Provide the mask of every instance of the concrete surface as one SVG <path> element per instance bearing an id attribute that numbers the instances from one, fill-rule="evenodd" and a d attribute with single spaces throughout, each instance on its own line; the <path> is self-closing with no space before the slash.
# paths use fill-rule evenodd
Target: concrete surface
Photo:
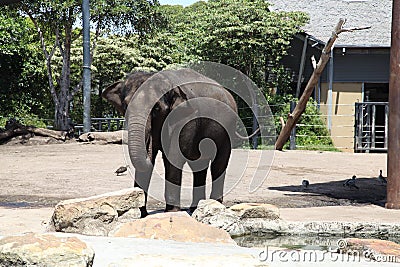
<path id="1" fill-rule="evenodd" d="M 395 223 L 400 222 L 400 211 L 383 209 L 387 189 L 376 180 L 381 168 L 386 176 L 386 154 L 357 154 L 333 152 L 297 151 L 275 152 L 274 159 L 258 162 L 260 151 L 252 151 L 244 164 L 246 168 L 239 182 L 233 187 L 229 179 L 239 174 L 228 170 L 227 183 L 231 187 L 224 200 L 227 206 L 242 202 L 270 203 L 279 206 L 282 219 L 290 221 L 345 221 L 386 222 Z M 114 171 L 120 166 L 125 164 L 124 156 L 121 145 L 101 145 L 71 143 L 37 146 L 0 146 L 0 236 L 30 232 L 44 232 L 52 214 L 54 205 L 61 200 L 80 197 L 86 197 L 127 188 L 133 185 L 131 175 L 115 176 Z M 89 243 L 96 250 L 95 266 L 129 266 L 129 262 L 138 255 L 145 261 L 160 255 L 165 259 L 163 266 L 167 266 L 171 262 L 186 264 L 188 259 L 197 258 L 198 262 L 203 262 L 202 254 L 211 257 L 225 255 L 243 255 L 258 259 L 260 248 L 249 249 L 208 244 L 204 245 L 152 240 L 108 238 L 81 236 L 83 240 Z M 361 262 L 352 262 L 327 259 L 325 254 L 325 261 L 314 264 L 319 266 L 388 266 L 392 264 Z M 252 179 L 252 173 L 257 169 L 271 170 L 268 176 L 254 193 L 248 189 Z M 309 266 L 311 261 L 294 262 L 282 256 L 282 259 L 267 260 L 269 266 Z M 342 186 L 344 181 L 357 174 L 357 180 L 360 190 L 352 190 Z M 164 205 L 161 201 L 152 199 L 149 204 L 151 209 L 162 209 Z M 158 157 L 155 171 L 163 175 L 162 164 Z M 184 173 L 184 183 L 191 185 L 191 173 Z M 310 187 L 306 190 L 300 185 L 303 179 L 310 180 Z M 120 259 L 120 265 L 110 265 L 114 259 Z M 321 250 L 317 255 L 324 255 Z M 176 259 L 170 255 L 177 255 Z"/>

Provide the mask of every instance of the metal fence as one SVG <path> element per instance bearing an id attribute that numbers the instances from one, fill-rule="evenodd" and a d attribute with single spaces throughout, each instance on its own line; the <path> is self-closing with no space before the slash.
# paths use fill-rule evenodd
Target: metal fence
<path id="1" fill-rule="evenodd" d="M 365 103 L 356 103 L 355 106 L 356 111 L 355 118 L 355 124 L 356 124 L 354 141 L 355 145 L 355 152 L 368 152 L 387 151 L 388 137 L 388 119 L 389 107 L 388 102 L 367 102 Z"/>
<path id="2" fill-rule="evenodd" d="M 91 118 L 91 131 L 104 131 L 108 132 L 111 131 L 115 131 L 123 129 L 124 124 L 125 120 L 124 118 L 116 118 L 107 117 L 103 118 Z M 75 133 L 78 135 L 82 134 L 83 130 L 83 124 L 76 124 L 75 126 L 74 124 Z"/>
<path id="3" fill-rule="evenodd" d="M 328 115 L 320 114 L 303 114 L 302 117 L 308 117 L 308 121 L 316 121 L 310 117 L 319 117 L 322 123 L 314 124 L 298 123 L 292 133 L 290 140 L 290 149 L 317 150 L 331 150 L 336 149 L 354 150 L 354 145 L 352 144 L 354 137 L 354 105 L 348 105 L 338 104 L 333 109 L 340 107 L 350 109 L 344 114 L 335 114 L 330 117 L 334 122 L 330 130 L 324 135 L 312 133 L 319 128 L 327 128 Z M 271 114 L 265 111 L 266 107 L 257 106 L 258 120 L 268 121 L 264 125 L 265 128 L 261 131 L 263 135 L 258 135 L 249 140 L 246 145 L 245 141 L 243 146 L 255 149 L 273 148 L 274 142 L 278 134 L 280 117 L 286 120 L 288 114 L 280 113 Z M 124 118 L 92 118 L 92 131 L 115 131 L 123 128 Z M 237 108 L 248 134 L 252 134 L 259 125 L 251 108 L 246 106 Z M 287 104 L 269 105 L 270 110 L 284 110 L 283 107 L 291 104 Z M 83 124 L 77 124 L 75 127 L 75 133 L 79 135 L 83 130 Z M 327 109 L 328 105 L 323 105 L 309 104 L 322 111 Z M 322 145 L 319 143 L 327 143 L 332 139 L 336 145 Z M 261 145 L 260 138 L 268 142 Z M 271 126 L 271 121 L 276 122 Z M 352 123 L 348 122 L 352 119 Z M 312 142 L 316 140 L 320 142 Z M 302 129 L 309 129 L 308 131 Z M 302 134 L 306 132 L 309 134 Z M 345 142 L 340 140 L 346 140 Z"/>
<path id="4" fill-rule="evenodd" d="M 289 149 L 318 150 L 335 150 L 354 151 L 354 125 L 355 108 L 354 104 L 338 104 L 330 105 L 324 104 L 308 103 L 307 108 L 313 108 L 315 112 L 306 112 L 302 114 L 301 119 L 296 125 L 291 133 Z M 288 115 L 287 113 L 277 113 L 274 114 L 277 118 L 282 117 L 285 122 Z M 291 104 L 287 103 L 282 105 L 288 106 Z M 290 110 L 293 110 L 294 106 L 293 104 Z M 287 107 L 285 110 L 290 111 Z"/>
<path id="5" fill-rule="evenodd" d="M 388 102 L 365 102 L 367 103 L 343 104 L 334 104 L 331 106 L 324 104 L 320 104 L 308 103 L 314 108 L 318 109 L 320 113 L 305 113 L 301 116 L 308 119 L 300 121 L 292 132 L 290 140 L 290 149 L 319 150 L 332 150 L 336 149 L 348 151 L 361 152 L 384 152 L 387 150 L 388 116 Z M 273 114 L 263 111 L 266 107 L 257 106 L 258 118 L 276 122 L 273 126 L 267 125 L 267 129 L 263 129 L 264 139 L 271 142 L 260 146 L 260 135 L 251 139 L 246 146 L 254 148 L 265 148 L 265 146 L 273 147 L 272 141 L 276 138 L 279 132 L 274 129 L 280 130 L 280 116 L 285 122 L 287 118 L 290 103 L 269 105 L 270 110 L 280 110 L 281 112 L 277 112 Z M 109 118 L 92 118 L 92 131 L 114 131 L 122 129 L 124 124 L 124 118 Z M 257 121 L 250 107 L 239 107 L 239 113 L 249 135 L 258 127 Z M 83 124 L 75 124 L 75 134 L 80 135 L 83 131 Z M 320 120 L 312 119 L 317 116 Z M 328 143 L 333 140 L 333 145 Z M 304 121 L 311 122 L 313 123 L 304 123 Z M 325 132 L 320 130 L 325 128 Z"/>

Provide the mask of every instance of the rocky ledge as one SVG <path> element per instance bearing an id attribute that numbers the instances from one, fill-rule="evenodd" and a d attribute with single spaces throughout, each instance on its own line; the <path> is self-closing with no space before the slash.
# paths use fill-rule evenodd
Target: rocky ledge
<path id="1" fill-rule="evenodd" d="M 87 198 L 74 199 L 62 201 L 56 205 L 50 224 L 50 229 L 59 232 L 76 233 L 88 235 L 106 236 L 117 224 L 132 220 L 139 219 L 141 214 L 139 208 L 144 206 L 144 193 L 141 189 L 135 188 L 132 188 Z"/>
<path id="2" fill-rule="evenodd" d="M 280 219 L 279 210 L 276 206 L 267 204 L 247 203 L 238 204 L 228 208 L 222 204 L 214 200 L 201 200 L 192 217 L 201 222 L 225 230 L 233 237 L 255 234 L 290 235 L 320 236 L 361 237 L 371 237 L 400 236 L 400 223 L 380 223 L 358 222 L 306 221 L 296 222 L 287 221 Z"/>

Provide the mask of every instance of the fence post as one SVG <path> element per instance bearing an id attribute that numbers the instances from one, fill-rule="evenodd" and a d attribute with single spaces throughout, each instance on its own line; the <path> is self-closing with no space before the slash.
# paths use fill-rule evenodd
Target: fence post
<path id="1" fill-rule="evenodd" d="M 83 130 L 85 133 L 90 132 L 91 128 L 91 116 L 90 112 L 91 104 L 91 68 L 90 45 L 90 9 L 89 0 L 84 0 L 82 3 L 83 30 L 83 79 L 82 77 L 83 85 L 83 105 L 84 109 L 83 116 Z"/>
<path id="2" fill-rule="evenodd" d="M 289 149 L 292 150 L 296 150 L 296 126 L 295 124 L 291 131 L 290 136 L 290 142 Z M 290 103 L 290 113 L 292 113 L 296 106 L 296 102 L 292 101 Z"/>
<path id="3" fill-rule="evenodd" d="M 257 130 L 258 126 L 257 118 L 258 116 L 258 106 L 255 102 L 253 105 L 253 118 L 252 133 L 253 133 Z M 252 137 L 252 145 L 253 149 L 257 149 L 258 145 L 258 135 L 256 135 Z"/>

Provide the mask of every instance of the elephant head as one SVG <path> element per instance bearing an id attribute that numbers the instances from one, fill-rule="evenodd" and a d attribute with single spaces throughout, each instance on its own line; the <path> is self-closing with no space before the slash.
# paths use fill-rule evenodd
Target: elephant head
<path id="1" fill-rule="evenodd" d="M 159 75 L 154 79 L 150 79 L 156 73 L 136 72 L 127 76 L 126 80 L 115 82 L 104 90 L 102 97 L 106 99 L 123 115 L 125 115 L 128 122 L 128 149 L 131 160 L 136 170 L 140 172 L 145 172 L 151 169 L 154 162 L 153 149 L 160 149 L 161 142 L 160 137 L 161 129 L 165 119 L 170 111 L 187 100 L 189 96 L 178 86 L 174 85 L 166 75 Z M 192 111 L 188 106 L 186 110 Z M 146 86 L 141 86 L 147 81 Z"/>

